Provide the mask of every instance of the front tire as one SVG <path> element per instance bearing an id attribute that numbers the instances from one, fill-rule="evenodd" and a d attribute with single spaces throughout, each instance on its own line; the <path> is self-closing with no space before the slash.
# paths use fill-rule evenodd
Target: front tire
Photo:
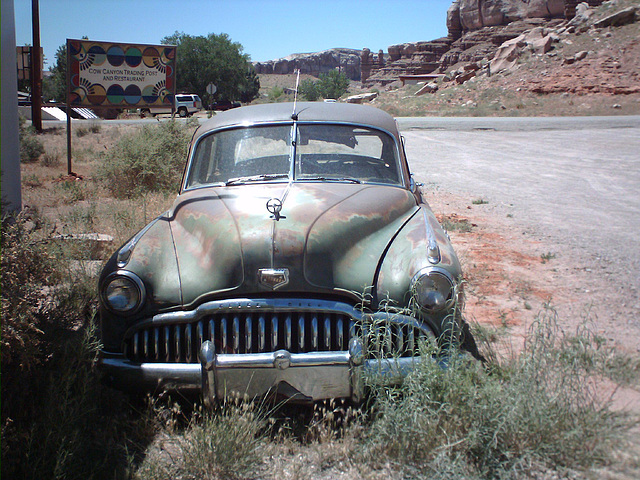
<path id="1" fill-rule="evenodd" d="M 188 117 L 187 116 L 188 113 L 186 108 L 182 107 L 180 107 L 178 111 L 179 116 L 182 118 Z"/>

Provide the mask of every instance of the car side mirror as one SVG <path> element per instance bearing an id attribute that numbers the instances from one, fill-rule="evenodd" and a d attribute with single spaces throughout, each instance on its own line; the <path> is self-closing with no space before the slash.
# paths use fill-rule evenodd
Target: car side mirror
<path id="1" fill-rule="evenodd" d="M 415 193 L 417 192 L 419 188 L 424 186 L 424 183 L 420 182 L 416 182 L 413 176 L 413 174 L 411 174 L 410 177 L 410 190 Z"/>

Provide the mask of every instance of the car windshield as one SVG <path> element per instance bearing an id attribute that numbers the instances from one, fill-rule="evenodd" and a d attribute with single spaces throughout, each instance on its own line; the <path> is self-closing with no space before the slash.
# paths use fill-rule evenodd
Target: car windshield
<path id="1" fill-rule="evenodd" d="M 297 131 L 293 132 L 292 125 L 278 125 L 229 129 L 209 134 L 198 142 L 189 169 L 185 188 L 219 184 L 230 185 L 268 181 L 289 181 L 292 174 L 295 181 L 345 182 L 358 183 L 376 183 L 402 185 L 397 149 L 393 138 L 386 133 L 375 129 L 350 125 L 317 124 L 297 124 Z"/>

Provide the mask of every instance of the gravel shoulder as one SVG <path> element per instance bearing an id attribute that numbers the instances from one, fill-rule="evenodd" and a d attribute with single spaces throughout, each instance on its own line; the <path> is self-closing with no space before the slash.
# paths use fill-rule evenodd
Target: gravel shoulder
<path id="1" fill-rule="evenodd" d="M 478 324 L 496 327 L 515 348 L 539 312 L 548 305 L 557 311 L 560 326 L 569 334 L 586 324 L 599 336 L 615 344 L 620 351 L 637 358 L 640 352 L 640 168 L 640 117 L 597 121 L 576 119 L 518 119 L 517 123 L 501 119 L 424 119 L 398 119 L 405 137 L 407 154 L 417 180 L 424 183 L 423 191 L 433 210 L 448 230 L 463 265 L 467 282 L 467 316 Z M 636 387 L 617 391 L 613 401 L 620 408 L 640 413 L 640 391 Z"/>

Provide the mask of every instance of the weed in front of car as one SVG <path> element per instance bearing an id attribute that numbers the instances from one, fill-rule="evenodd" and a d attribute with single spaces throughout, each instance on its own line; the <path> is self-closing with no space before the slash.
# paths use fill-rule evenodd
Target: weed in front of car
<path id="1" fill-rule="evenodd" d="M 169 478 L 197 478 L 226 479 L 247 478 L 258 469 L 262 461 L 262 451 L 267 440 L 267 414 L 260 404 L 247 401 L 242 402 L 228 401 L 210 411 L 203 411 L 200 407 L 188 417 L 186 426 L 181 427 L 175 418 L 179 416 L 184 420 L 180 407 L 156 409 L 156 416 L 165 419 L 159 439 L 140 465 L 135 477 L 150 480 L 159 480 Z"/>
<path id="2" fill-rule="evenodd" d="M 575 335 L 566 335 L 559 329 L 554 311 L 546 310 L 540 316 L 525 340 L 524 349 L 519 355 L 496 362 L 497 355 L 483 352 L 485 357 L 491 359 L 485 366 L 465 356 L 452 356 L 446 369 L 431 361 L 421 362 L 401 386 L 386 391 L 376 397 L 374 420 L 366 431 L 362 461 L 375 463 L 394 462 L 402 469 L 432 470 L 437 478 L 451 471 L 463 472 L 463 478 L 518 478 L 536 471 L 587 468 L 607 461 L 612 450 L 621 445 L 624 432 L 629 427 L 628 418 L 611 411 L 608 399 L 598 398 L 595 381 L 605 359 L 598 350 L 588 349 L 576 355 L 575 344 L 583 339 L 591 346 L 592 341 L 583 330 Z M 584 356 L 590 361 L 576 360 Z"/>

